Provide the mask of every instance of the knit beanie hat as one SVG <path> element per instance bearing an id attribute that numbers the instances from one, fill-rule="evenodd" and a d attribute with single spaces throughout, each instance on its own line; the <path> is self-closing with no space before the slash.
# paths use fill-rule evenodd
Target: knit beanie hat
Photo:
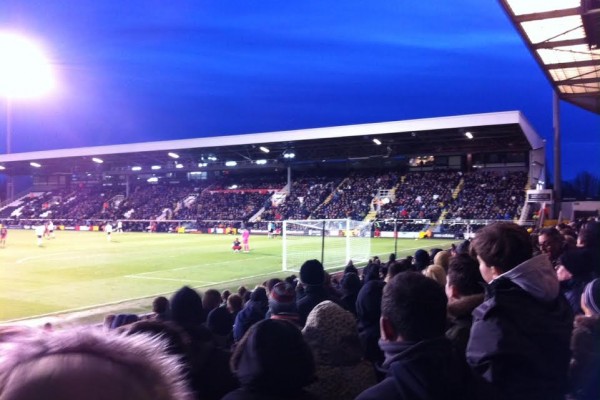
<path id="1" fill-rule="evenodd" d="M 325 275 L 323 265 L 317 259 L 311 259 L 313 260 L 308 260 L 301 266 L 300 271 L 300 279 L 304 284 L 309 285 L 322 285 L 325 279 Z"/>
<path id="2" fill-rule="evenodd" d="M 588 309 L 594 314 L 596 315 L 600 314 L 600 278 L 594 280 L 587 284 L 584 290 L 582 297 L 583 302 Z"/>
<path id="3" fill-rule="evenodd" d="M 296 300 L 296 295 L 294 287 L 290 284 L 286 282 L 281 282 L 276 284 L 270 292 L 269 301 L 269 308 L 272 315 L 276 315 L 282 313 L 297 313 Z"/>

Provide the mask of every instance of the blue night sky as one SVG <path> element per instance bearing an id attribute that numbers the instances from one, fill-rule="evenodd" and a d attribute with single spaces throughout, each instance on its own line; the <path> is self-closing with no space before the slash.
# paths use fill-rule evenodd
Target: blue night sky
<path id="1" fill-rule="evenodd" d="M 307 0 L 300 1 L 246 0 L 181 1 L 135 0 L 1 0 L 0 5 L 0 28 L 22 32 L 41 43 L 54 62 L 58 76 L 58 91 L 48 98 L 15 102 L 13 114 L 13 152 L 273 131 L 512 110 L 521 110 L 552 149 L 552 88 L 497 1 L 466 0 L 425 2 L 344 0 L 340 2 Z M 563 178 L 570 179 L 583 169 L 600 175 L 600 116 L 562 102 L 563 156 Z M 4 129 L 0 128 L 0 151 L 4 151 Z M 5 114 L 0 117 L 3 128 Z"/>

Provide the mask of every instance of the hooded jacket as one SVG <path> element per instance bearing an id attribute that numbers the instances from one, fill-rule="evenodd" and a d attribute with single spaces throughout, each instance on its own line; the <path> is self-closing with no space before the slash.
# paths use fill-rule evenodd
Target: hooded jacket
<path id="1" fill-rule="evenodd" d="M 468 398 L 467 391 L 468 387 L 466 369 L 462 367 L 452 348 L 450 341 L 445 336 L 418 342 L 392 342 L 380 341 L 380 345 L 385 354 L 385 361 L 382 367 L 387 370 L 387 376 L 383 381 L 360 394 L 356 400 L 463 400 Z"/>
<path id="2" fill-rule="evenodd" d="M 467 361 L 474 371 L 489 383 L 498 394 L 508 399 L 546 400 L 553 399 L 563 399 L 567 388 L 567 374 L 570 356 L 569 343 L 573 320 L 572 312 L 566 300 L 559 292 L 559 283 L 552 265 L 546 255 L 540 255 L 526 261 L 494 279 L 486 288 L 486 299 L 473 313 L 473 324 L 467 350 Z"/>
<path id="3" fill-rule="evenodd" d="M 310 313 L 303 331 L 304 338 L 311 348 L 315 357 L 317 376 L 318 380 L 306 389 L 321 399 L 352 400 L 364 390 L 377 382 L 374 370 L 371 364 L 363 358 L 363 352 L 359 341 L 355 317 L 348 311 L 330 301 L 326 301 L 317 305 Z"/>

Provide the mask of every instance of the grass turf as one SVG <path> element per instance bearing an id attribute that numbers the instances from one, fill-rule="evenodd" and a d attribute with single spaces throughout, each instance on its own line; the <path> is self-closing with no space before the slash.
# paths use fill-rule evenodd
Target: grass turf
<path id="1" fill-rule="evenodd" d="M 285 277 L 293 272 L 281 271 L 282 239 L 254 235 L 250 242 L 252 249 L 251 253 L 232 253 L 231 248 L 232 236 L 184 234 L 113 233 L 111 243 L 102 232 L 56 232 L 56 239 L 45 239 L 41 247 L 37 246 L 34 231 L 10 230 L 5 248 L 0 248 L 0 323 L 95 309 L 112 304 L 116 310 L 127 308 L 126 303 L 145 298 L 146 309 L 151 303 L 151 299 L 159 295 L 169 295 L 185 284 L 202 290 L 212 287 L 219 289 L 235 289 L 241 284 L 252 285 L 272 277 Z M 418 241 L 401 238 L 398 242 L 398 257 L 414 253 L 417 248 L 448 248 L 453 241 L 447 240 Z M 371 254 L 380 256 L 384 262 L 394 249 L 394 239 L 377 238 L 371 241 Z"/>

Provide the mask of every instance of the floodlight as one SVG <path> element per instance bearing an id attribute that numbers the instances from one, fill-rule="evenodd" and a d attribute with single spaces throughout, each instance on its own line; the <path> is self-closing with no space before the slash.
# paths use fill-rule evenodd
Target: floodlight
<path id="1" fill-rule="evenodd" d="M 209 156 L 208 159 L 210 161 L 217 161 L 217 157 L 213 156 Z"/>
<path id="2" fill-rule="evenodd" d="M 36 162 L 30 162 L 30 166 L 37 168 L 40 168 L 41 166 L 42 165 Z"/>
<path id="3" fill-rule="evenodd" d="M 473 139 L 473 134 L 471 132 L 467 131 L 466 133 L 465 131 L 465 136 L 469 139 Z"/>
<path id="4" fill-rule="evenodd" d="M 206 163 L 198 163 L 198 167 L 202 168 L 203 167 L 207 167 L 208 164 Z"/>
<path id="5" fill-rule="evenodd" d="M 270 151 L 267 147 L 263 146 L 260 146 L 259 148 L 262 152 L 267 153 L 271 152 Z"/>
<path id="6" fill-rule="evenodd" d="M 154 183 L 158 182 L 158 177 L 151 177 L 147 179 L 147 182 L 150 183 Z"/>
<path id="7" fill-rule="evenodd" d="M 92 160 L 94 162 L 100 164 L 104 162 L 102 159 L 95 157 L 93 157 Z"/>
<path id="8" fill-rule="evenodd" d="M 12 98 L 20 98 L 39 97 L 51 91 L 55 86 L 55 77 L 49 60 L 39 46 L 29 39 L 14 33 L 4 32 L 0 32 L 0 58 L 2 61 L 0 64 L 0 95 Z"/>
<path id="9" fill-rule="evenodd" d="M 172 158 L 177 159 L 179 158 L 179 155 L 178 154 L 173 152 L 170 152 L 169 151 L 168 156 Z"/>
<path id="10" fill-rule="evenodd" d="M 231 167 L 237 166 L 237 162 L 235 161 L 227 161 L 224 166 Z"/>
<path id="11" fill-rule="evenodd" d="M 286 158 L 290 159 L 295 157 L 295 153 L 291 152 L 288 152 L 284 153 L 284 158 Z"/>
<path id="12" fill-rule="evenodd" d="M 259 165 L 263 165 L 267 163 L 267 160 L 265 159 L 258 159 L 260 160 L 256 160 L 255 163 Z"/>
<path id="13" fill-rule="evenodd" d="M 238 187 L 238 185 L 234 184 L 232 185 L 227 189 L 237 189 Z"/>
<path id="14" fill-rule="evenodd" d="M 130 169 L 133 171 L 141 171 L 142 169 L 142 167 L 140 166 L 134 166 Z"/>
<path id="15" fill-rule="evenodd" d="M 178 169 L 180 169 L 184 167 L 184 165 L 180 163 L 178 163 L 174 166 Z"/>
<path id="16" fill-rule="evenodd" d="M 382 143 L 379 139 L 375 138 L 374 137 L 373 142 L 377 145 L 381 145 Z"/>
<path id="17" fill-rule="evenodd" d="M 151 169 L 154 170 L 160 170 L 161 168 L 162 167 L 158 165 L 155 165 L 151 166 Z"/>
<path id="18" fill-rule="evenodd" d="M 0 165 L 0 170 L 5 170 L 6 168 L 2 165 Z"/>

